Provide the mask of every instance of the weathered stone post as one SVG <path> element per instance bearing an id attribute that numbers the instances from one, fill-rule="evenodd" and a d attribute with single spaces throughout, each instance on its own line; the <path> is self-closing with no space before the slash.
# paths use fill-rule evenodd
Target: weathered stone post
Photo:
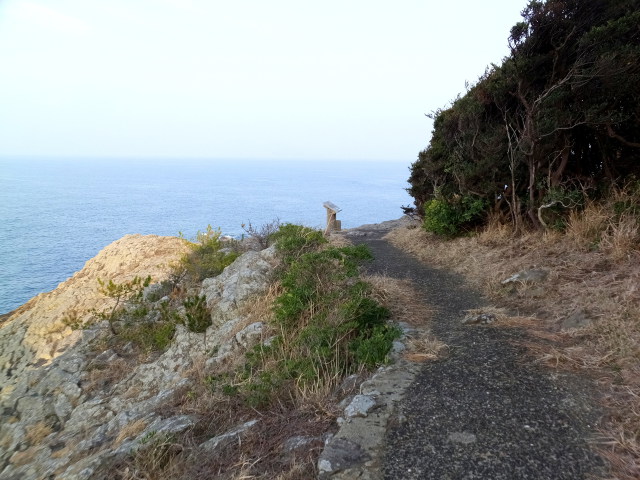
<path id="1" fill-rule="evenodd" d="M 341 211 L 341 209 L 330 201 L 323 202 L 323 206 L 327 209 L 327 225 L 324 234 L 327 235 L 334 231 L 341 231 L 341 221 L 336 219 L 337 213 Z"/>

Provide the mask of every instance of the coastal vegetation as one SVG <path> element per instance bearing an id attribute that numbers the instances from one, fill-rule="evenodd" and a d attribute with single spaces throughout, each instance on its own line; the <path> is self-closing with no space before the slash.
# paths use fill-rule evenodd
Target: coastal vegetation
<path id="1" fill-rule="evenodd" d="M 204 279 L 218 275 L 239 256 L 239 252 L 233 243 L 228 243 L 224 246 L 221 237 L 221 232 L 219 229 L 215 230 L 208 224 L 206 231 L 198 231 L 194 242 L 188 242 L 191 251 L 185 254 L 181 259 L 178 265 L 174 265 L 174 283 L 178 283 L 182 279 L 195 283 L 200 282 Z"/>
<path id="2" fill-rule="evenodd" d="M 637 0 L 610 1 L 606 0 L 531 0 L 522 13 L 523 20 L 512 28 L 509 37 L 510 53 L 501 64 L 488 67 L 482 76 L 449 106 L 437 110 L 430 115 L 434 122 L 431 141 L 412 166 L 409 192 L 414 198 L 418 213 L 425 218 L 425 228 L 438 233 L 461 233 L 494 219 L 511 224 L 514 229 L 565 229 L 571 212 L 584 209 L 589 203 L 606 197 L 640 172 L 640 5 Z"/>
<path id="3" fill-rule="evenodd" d="M 268 345 L 258 344 L 250 353 L 239 377 L 250 404 L 264 404 L 276 398 L 283 402 L 283 395 L 293 397 L 286 400 L 295 402 L 311 393 L 329 393 L 349 374 L 376 367 L 385 362 L 393 341 L 401 333 L 399 329 L 386 323 L 390 316 L 389 310 L 378 304 L 372 296 L 372 286 L 359 278 L 359 264 L 373 257 L 365 246 L 329 247 L 321 232 L 297 225 L 285 224 L 275 235 L 277 248 L 282 264 L 277 274 L 281 292 L 275 299 L 273 306 L 272 327 L 274 334 Z"/>
<path id="4" fill-rule="evenodd" d="M 328 241 L 322 232 L 299 225 L 278 223 L 277 228 L 247 226 L 248 241 L 223 240 L 219 232 L 208 227 L 191 245 L 187 253 L 174 265 L 168 280 L 153 285 L 151 278 L 138 276 L 123 282 L 99 279 L 99 292 L 111 301 L 106 309 L 93 311 L 90 320 L 82 322 L 83 315 L 68 313 L 65 323 L 75 329 L 87 329 L 99 332 L 88 346 L 95 358 L 87 373 L 86 391 L 98 396 L 107 395 L 137 367 L 160 359 L 186 337 L 179 330 L 187 331 L 192 347 L 199 351 L 197 364 L 183 373 L 190 385 L 174 403 L 163 407 L 173 416 L 195 415 L 202 420 L 183 433 L 146 432 L 147 423 L 135 422 L 120 433 L 121 441 L 144 434 L 134 450 L 111 466 L 120 478 L 180 478 L 205 472 L 224 471 L 226 475 L 268 471 L 272 478 L 314 478 L 323 434 L 332 428 L 339 392 L 350 392 L 343 384 L 348 376 L 364 374 L 387 362 L 394 341 L 402 332 L 392 321 L 400 307 L 404 312 L 412 302 L 397 297 L 402 289 L 379 277 L 361 278 L 360 266 L 372 258 L 368 247 Z M 207 338 L 215 306 L 207 302 L 202 275 L 219 275 L 248 245 L 262 249 L 270 244 L 276 263 L 270 274 L 266 292 L 253 298 L 241 315 L 246 317 L 230 332 L 231 343 L 225 343 L 221 337 Z M 214 455 L 205 463 L 195 462 L 192 456 L 206 440 L 238 427 L 251 424 L 251 430 L 243 434 L 243 447 Z M 302 428 L 316 439 L 283 464 L 282 442 Z M 115 353 L 116 361 L 99 360 Z M 274 437 L 277 441 L 264 443 L 265 437 Z M 254 425 L 256 413 L 261 420 Z M 244 340 L 246 331 L 252 340 Z M 274 436 L 275 421 L 279 432 Z"/>
<path id="5" fill-rule="evenodd" d="M 389 237 L 392 242 L 429 263 L 460 272 L 496 303 L 496 313 L 504 327 L 525 327 L 534 339 L 526 345 L 538 360 L 546 365 L 589 375 L 598 387 L 598 396 L 605 408 L 598 448 L 610 462 L 614 478 L 633 479 L 640 477 L 640 385 L 637 378 L 640 340 L 640 298 L 638 291 L 640 244 L 640 5 L 637 0 L 530 0 L 522 13 L 523 19 L 511 29 L 509 37 L 510 54 L 498 65 L 490 65 L 479 79 L 449 105 L 430 114 L 434 121 L 431 141 L 411 167 L 410 188 L 422 229 L 399 229 Z M 504 283 L 514 272 L 541 268 L 550 275 L 544 283 L 526 282 Z"/>
<path id="6" fill-rule="evenodd" d="M 132 280 L 121 282 L 98 278 L 98 293 L 113 300 L 110 306 L 102 310 L 92 309 L 89 321 L 81 321 L 82 316 L 76 311 L 67 312 L 63 320 L 64 324 L 75 330 L 93 328 L 105 322 L 111 335 L 100 336 L 100 341 L 95 343 L 95 349 L 122 348 L 131 344 L 142 354 L 161 353 L 168 348 L 175 334 L 176 325 L 183 324 L 190 332 L 204 333 L 211 324 L 210 312 L 204 297 L 192 291 L 198 288 L 203 279 L 217 276 L 240 255 L 240 248 L 233 242 L 224 243 L 221 239 L 221 230 L 215 230 L 209 225 L 205 231 L 198 231 L 194 241 L 186 241 L 189 250 L 181 256 L 180 260 L 172 265 L 169 279 L 150 287 L 153 278 L 136 276 Z"/>

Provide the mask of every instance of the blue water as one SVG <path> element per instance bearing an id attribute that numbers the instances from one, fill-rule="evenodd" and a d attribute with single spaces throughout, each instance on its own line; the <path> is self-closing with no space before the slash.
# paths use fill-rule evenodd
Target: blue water
<path id="1" fill-rule="evenodd" d="M 238 236 L 242 234 L 241 224 L 250 221 L 256 226 L 276 219 L 318 227 L 324 226 L 326 213 L 321 203 L 330 200 L 344 210 L 338 215 L 344 228 L 396 218 L 402 215 L 401 206 L 412 202 L 407 193 L 408 164 L 403 162 L 230 160 L 204 160 L 8 159 L 0 159 L 0 313 L 5 313 L 19 306 L 38 293 L 51 290 L 78 270 L 104 247 L 128 233 L 175 235 L 181 232 L 189 239 L 209 224 L 221 228 L 224 234 Z"/>

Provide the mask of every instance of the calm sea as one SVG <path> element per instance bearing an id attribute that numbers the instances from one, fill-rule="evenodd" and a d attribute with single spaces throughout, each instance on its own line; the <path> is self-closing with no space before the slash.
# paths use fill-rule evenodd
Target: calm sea
<path id="1" fill-rule="evenodd" d="M 345 228 L 397 218 L 402 214 L 400 207 L 412 201 L 406 192 L 409 163 L 396 162 L 336 161 L 210 160 L 0 159 L 0 314 L 12 310 L 39 293 L 51 290 L 78 270 L 104 247 L 128 233 L 175 235 L 181 232 L 189 239 L 209 225 L 221 228 L 224 234 L 239 236 L 243 233 L 240 225 L 249 221 L 258 226 L 277 218 L 284 222 L 293 222 L 321 228 L 325 220 L 324 201 L 332 201 L 344 210 L 337 216 Z"/>

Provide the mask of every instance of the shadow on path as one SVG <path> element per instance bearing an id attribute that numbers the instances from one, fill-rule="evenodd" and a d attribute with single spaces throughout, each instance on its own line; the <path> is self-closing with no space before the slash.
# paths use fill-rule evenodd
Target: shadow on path
<path id="1" fill-rule="evenodd" d="M 376 259 L 368 268 L 369 272 L 412 281 L 425 303 L 436 309 L 431 327 L 432 332 L 450 347 L 444 357 L 423 366 L 401 404 L 397 421 L 387 432 L 384 479 L 435 479 L 439 480 L 498 479 L 573 480 L 603 477 L 605 463 L 589 448 L 588 438 L 595 435 L 595 425 L 598 413 L 589 394 L 589 384 L 585 379 L 537 366 L 524 349 L 514 344 L 528 337 L 523 330 L 497 326 L 465 325 L 461 323 L 465 310 L 480 307 L 487 302 L 479 294 L 465 287 L 462 277 L 446 271 L 430 268 L 380 238 L 386 232 L 366 231 L 351 240 L 369 245 Z"/>

